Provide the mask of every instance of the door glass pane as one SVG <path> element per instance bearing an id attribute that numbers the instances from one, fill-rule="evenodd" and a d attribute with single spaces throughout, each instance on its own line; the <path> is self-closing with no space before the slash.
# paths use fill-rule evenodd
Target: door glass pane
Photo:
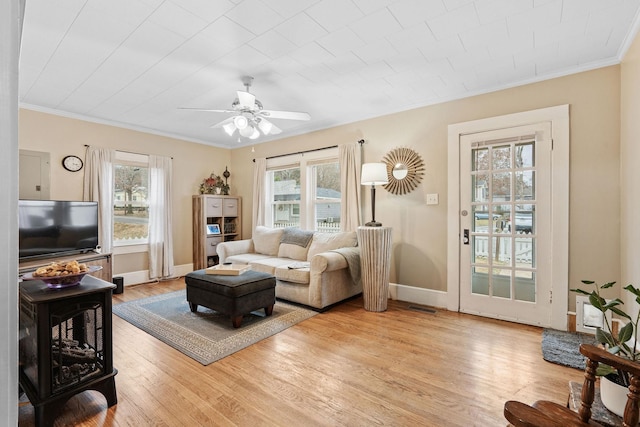
<path id="1" fill-rule="evenodd" d="M 489 169 L 489 152 L 488 148 L 484 148 L 480 149 L 476 149 L 472 150 L 472 171 L 485 171 Z"/>
<path id="2" fill-rule="evenodd" d="M 489 174 L 480 173 L 478 174 L 473 174 L 472 177 L 472 202 L 486 202 L 489 189 Z"/>
<path id="3" fill-rule="evenodd" d="M 473 214 L 473 218 L 472 231 L 480 233 L 488 233 L 490 223 L 489 218 L 488 205 L 476 205 L 472 207 Z"/>
<path id="4" fill-rule="evenodd" d="M 497 147 L 492 149 L 492 166 L 494 170 L 502 170 L 511 168 L 511 146 L 505 146 L 501 147 Z"/>
<path id="5" fill-rule="evenodd" d="M 518 234 L 528 234 L 535 233 L 535 218 L 534 211 L 535 205 L 516 205 L 516 211 L 514 216 L 515 226 L 515 232 Z"/>
<path id="6" fill-rule="evenodd" d="M 471 292 L 475 294 L 484 295 L 489 295 L 489 276 L 486 268 L 479 268 L 473 267 L 471 277 Z"/>
<path id="7" fill-rule="evenodd" d="M 511 246 L 512 237 L 493 237 L 492 242 L 493 242 L 492 249 L 492 258 L 494 266 L 512 266 L 512 250 Z"/>
<path id="8" fill-rule="evenodd" d="M 514 158 L 515 164 L 515 168 L 522 168 L 531 167 L 535 166 L 535 160 L 534 151 L 535 147 L 534 142 L 530 142 L 523 144 L 517 144 L 515 148 Z"/>
<path id="9" fill-rule="evenodd" d="M 516 265 L 519 267 L 529 268 L 533 269 L 535 266 L 535 259 L 534 255 L 535 251 L 535 239 L 531 238 L 515 237 L 515 249 Z"/>
<path id="10" fill-rule="evenodd" d="M 491 201 L 507 201 L 511 200 L 511 172 L 499 172 L 492 174 L 492 194 Z"/>
<path id="11" fill-rule="evenodd" d="M 516 274 L 514 286 L 514 299 L 521 301 L 534 302 L 536 301 L 535 273 L 530 271 L 516 271 Z"/>
<path id="12" fill-rule="evenodd" d="M 515 199 L 519 201 L 526 200 L 531 200 L 535 198 L 535 171 L 516 171 L 515 174 Z"/>
<path id="13" fill-rule="evenodd" d="M 487 236 L 476 236 L 471 237 L 472 253 L 472 262 L 475 264 L 486 265 L 488 264 L 489 246 L 489 240 Z"/>
<path id="14" fill-rule="evenodd" d="M 503 205 L 494 205 L 494 229 L 495 233 L 502 234 L 506 234 L 510 233 L 511 215 L 511 204 L 505 204 Z"/>
<path id="15" fill-rule="evenodd" d="M 491 280 L 492 284 L 492 295 L 496 297 L 509 298 L 511 297 L 511 269 L 493 269 Z"/>

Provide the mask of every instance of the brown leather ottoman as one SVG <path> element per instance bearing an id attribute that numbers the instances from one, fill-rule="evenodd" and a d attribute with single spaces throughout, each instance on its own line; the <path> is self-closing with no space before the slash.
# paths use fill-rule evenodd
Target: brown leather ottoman
<path id="1" fill-rule="evenodd" d="M 250 270 L 236 276 L 206 274 L 204 270 L 198 270 L 185 275 L 186 291 L 186 297 L 192 312 L 196 312 L 199 304 L 231 317 L 233 327 L 237 328 L 241 326 L 243 315 L 258 309 L 264 308 L 266 316 L 271 316 L 275 302 L 275 277 L 269 274 Z"/>

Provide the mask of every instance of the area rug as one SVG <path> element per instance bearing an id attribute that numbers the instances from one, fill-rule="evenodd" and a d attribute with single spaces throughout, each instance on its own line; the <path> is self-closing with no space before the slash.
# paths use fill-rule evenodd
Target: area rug
<path id="1" fill-rule="evenodd" d="M 588 334 L 561 331 L 550 329 L 544 329 L 542 335 L 542 349 L 543 359 L 550 362 L 578 369 L 584 370 L 586 363 L 585 357 L 580 353 L 579 348 L 582 343 L 597 344 L 594 335 Z"/>
<path id="2" fill-rule="evenodd" d="M 274 307 L 272 316 L 265 316 L 264 310 L 258 310 L 244 316 L 241 328 L 233 328 L 230 318 L 200 305 L 196 313 L 190 312 L 185 290 L 169 293 L 113 305 L 113 313 L 130 323 L 204 365 L 210 364 L 218 360 L 288 328 L 317 314 L 317 312 L 277 301 Z"/>

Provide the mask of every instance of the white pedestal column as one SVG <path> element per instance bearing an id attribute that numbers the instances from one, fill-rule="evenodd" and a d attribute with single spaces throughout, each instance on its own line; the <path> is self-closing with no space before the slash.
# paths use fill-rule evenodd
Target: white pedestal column
<path id="1" fill-rule="evenodd" d="M 392 229 L 389 227 L 370 227 L 362 226 L 357 229 L 358 242 L 361 248 L 361 274 L 362 278 L 364 306 L 365 310 L 379 312 L 387 310 L 387 304 L 389 288 L 390 264 L 392 237 Z"/>

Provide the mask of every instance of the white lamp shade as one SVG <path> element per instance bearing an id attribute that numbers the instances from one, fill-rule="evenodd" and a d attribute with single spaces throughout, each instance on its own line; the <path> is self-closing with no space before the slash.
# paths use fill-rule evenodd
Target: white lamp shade
<path id="1" fill-rule="evenodd" d="M 262 132 L 266 135 L 268 135 L 270 132 L 273 126 L 274 125 L 270 122 L 263 119 L 258 124 L 258 126 Z"/>
<path id="2" fill-rule="evenodd" d="M 260 133 L 258 129 L 254 127 L 252 127 L 253 131 L 249 138 L 253 140 L 258 138 L 260 135 Z"/>
<path id="3" fill-rule="evenodd" d="M 239 133 L 244 137 L 249 138 L 254 134 L 254 130 L 256 130 L 251 126 L 247 126 L 243 128 L 239 128 Z"/>
<path id="4" fill-rule="evenodd" d="M 366 163 L 362 165 L 361 180 L 361 185 L 380 185 L 389 183 L 388 178 L 386 164 L 381 162 L 379 163 Z"/>
<path id="5" fill-rule="evenodd" d="M 236 128 L 236 127 L 233 122 L 229 122 L 222 126 L 225 132 L 230 136 L 235 132 Z"/>

